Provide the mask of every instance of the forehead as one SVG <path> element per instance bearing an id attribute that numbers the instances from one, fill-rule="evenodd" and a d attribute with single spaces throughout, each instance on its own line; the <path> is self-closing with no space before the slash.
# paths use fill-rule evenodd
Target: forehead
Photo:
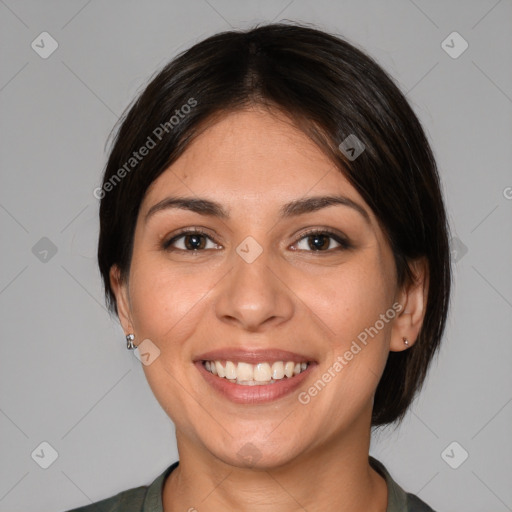
<path id="1" fill-rule="evenodd" d="M 274 201 L 279 204 L 309 195 L 342 194 L 366 206 L 370 210 L 362 198 L 337 167 L 306 134 L 294 126 L 291 120 L 280 113 L 256 108 L 230 113 L 204 130 L 175 162 L 154 181 L 148 190 L 142 208 L 147 210 L 153 203 L 162 199 L 170 193 L 188 195 L 209 196 L 226 203 L 265 199 L 265 204 L 269 205 Z"/>

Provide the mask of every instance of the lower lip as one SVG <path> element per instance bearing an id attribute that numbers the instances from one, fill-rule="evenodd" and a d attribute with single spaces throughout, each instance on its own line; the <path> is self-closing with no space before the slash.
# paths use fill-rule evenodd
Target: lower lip
<path id="1" fill-rule="evenodd" d="M 201 360 L 194 363 L 207 382 L 218 392 L 233 402 L 243 404 L 257 404 L 271 402 L 279 399 L 294 392 L 308 376 L 314 364 L 310 363 L 306 369 L 299 374 L 289 378 L 284 378 L 272 384 L 258 385 L 242 385 L 230 382 L 226 379 L 214 375 L 206 369 Z"/>

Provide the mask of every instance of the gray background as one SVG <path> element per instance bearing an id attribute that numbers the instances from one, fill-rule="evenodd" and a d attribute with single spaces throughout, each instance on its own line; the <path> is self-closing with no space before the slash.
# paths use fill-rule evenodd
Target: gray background
<path id="1" fill-rule="evenodd" d="M 453 234 L 455 285 L 453 303 L 444 343 L 420 398 L 414 403 L 401 429 L 384 431 L 373 439 L 371 453 L 384 462 L 397 481 L 440 511 L 497 512 L 512 510 L 512 343 L 512 228 L 512 58 L 512 4 L 510 0 L 454 1 L 231 1 L 227 0 L 149 1 L 30 1 L 0 0 L 1 65 L 0 94 L 1 165 L 0 216 L 3 249 L 0 272 L 0 296 L 2 337 L 0 361 L 0 511 L 61 511 L 104 498 L 127 488 L 149 483 L 177 457 L 173 426 L 152 395 L 138 359 L 126 350 L 122 330 L 105 310 L 95 258 L 98 202 L 93 196 L 106 159 L 105 140 L 118 117 L 150 75 L 181 50 L 218 31 L 285 19 L 309 23 L 342 35 L 369 52 L 397 80 L 427 130 L 438 160 Z M 60 45 L 50 57 L 43 59 L 30 45 L 46 30 Z M 467 50 L 455 59 L 440 44 L 455 30 L 470 44 Z M 39 466 L 52 455 L 44 440 L 59 454 L 47 470 Z M 447 40 L 453 51 L 461 50 L 461 40 Z M 470 456 L 460 465 L 464 449 Z"/>

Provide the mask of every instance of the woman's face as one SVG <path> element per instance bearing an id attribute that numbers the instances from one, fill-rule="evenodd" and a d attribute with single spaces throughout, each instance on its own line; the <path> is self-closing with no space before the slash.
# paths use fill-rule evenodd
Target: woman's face
<path id="1" fill-rule="evenodd" d="M 402 336 L 416 339 L 398 311 L 408 298 L 397 288 L 393 254 L 369 206 L 316 145 L 282 116 L 255 109 L 230 114 L 198 137 L 181 157 L 152 184 L 141 205 L 135 230 L 132 262 L 128 282 L 118 283 L 115 268 L 110 275 L 116 293 L 121 321 L 126 332 L 133 332 L 141 353 L 146 377 L 159 403 L 176 425 L 178 442 L 206 458 L 213 457 L 237 466 L 275 467 L 341 440 L 368 436 L 374 393 L 390 350 L 403 350 Z M 326 196 L 346 198 L 336 202 L 310 200 Z"/>

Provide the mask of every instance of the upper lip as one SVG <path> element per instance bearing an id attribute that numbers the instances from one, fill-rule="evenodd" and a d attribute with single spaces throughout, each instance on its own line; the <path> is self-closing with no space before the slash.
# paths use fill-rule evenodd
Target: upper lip
<path id="1" fill-rule="evenodd" d="M 284 362 L 292 361 L 296 363 L 307 362 L 314 362 L 312 358 L 306 355 L 278 349 L 258 349 L 223 348 L 203 353 L 195 357 L 194 361 L 221 361 L 244 362 L 254 364 L 265 362 L 285 361 Z"/>

